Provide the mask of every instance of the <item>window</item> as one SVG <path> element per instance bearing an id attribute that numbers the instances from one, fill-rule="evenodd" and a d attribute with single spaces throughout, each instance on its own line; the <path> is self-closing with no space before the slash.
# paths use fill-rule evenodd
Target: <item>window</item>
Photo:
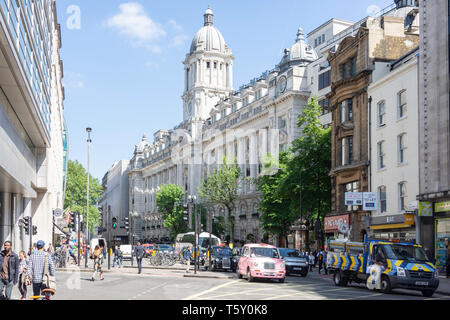
<path id="1" fill-rule="evenodd" d="M 214 62 L 214 69 L 217 69 L 217 62 Z"/>
<path id="2" fill-rule="evenodd" d="M 378 119 L 378 127 L 381 127 L 385 125 L 385 101 L 380 101 L 382 102 L 379 102 L 377 107 Z"/>
<path id="3" fill-rule="evenodd" d="M 232 111 L 233 113 L 237 111 L 237 103 L 234 103 L 232 106 Z"/>
<path id="4" fill-rule="evenodd" d="M 341 65 L 342 75 L 342 79 L 344 79 L 345 80 L 348 76 L 347 67 L 347 63 L 345 63 Z"/>
<path id="5" fill-rule="evenodd" d="M 344 192 L 359 192 L 359 182 L 357 181 L 353 181 L 355 182 L 351 182 L 344 185 Z M 359 207 L 360 206 L 354 206 L 348 205 L 350 206 L 345 206 L 345 201 L 342 201 L 345 207 L 345 211 L 357 211 Z M 345 195 L 344 193 L 343 197 L 345 200 Z"/>
<path id="6" fill-rule="evenodd" d="M 341 164 L 342 166 L 351 164 L 352 163 L 353 141 L 353 137 L 351 136 L 341 139 Z"/>
<path id="7" fill-rule="evenodd" d="M 323 34 L 322 37 L 322 43 L 326 42 L 325 41 L 325 34 Z"/>
<path id="8" fill-rule="evenodd" d="M 356 56 L 352 58 L 351 63 L 351 75 L 353 78 L 356 74 L 356 66 L 357 58 Z"/>
<path id="9" fill-rule="evenodd" d="M 380 186 L 378 189 L 379 208 L 379 213 L 383 213 L 387 212 L 387 208 L 386 191 L 386 186 Z"/>
<path id="10" fill-rule="evenodd" d="M 406 94 L 406 90 L 402 90 L 404 91 L 399 92 L 397 96 L 398 100 L 398 119 L 400 119 L 406 116 L 407 109 Z"/>
<path id="11" fill-rule="evenodd" d="M 348 99 L 343 101 L 340 103 L 340 115 L 341 123 L 343 123 L 349 121 L 353 121 L 353 116 L 352 99 Z"/>
<path id="12" fill-rule="evenodd" d="M 210 67 L 210 62 L 208 62 L 206 63 L 208 70 Z"/>
<path id="13" fill-rule="evenodd" d="M 243 100 L 243 105 L 244 107 L 248 105 L 248 100 L 249 102 L 248 97 L 245 97 Z"/>
<path id="14" fill-rule="evenodd" d="M 328 71 L 323 73 L 319 75 L 319 90 L 321 90 L 329 86 L 330 86 L 330 76 L 331 72 L 330 70 Z"/>
<path id="15" fill-rule="evenodd" d="M 405 211 L 407 206 L 408 200 L 406 187 L 406 183 L 405 182 L 401 182 L 398 186 L 399 200 L 399 210 L 401 211 Z"/>
<path id="16" fill-rule="evenodd" d="M 280 117 L 279 117 L 278 122 L 279 126 L 278 124 L 279 129 L 285 129 L 286 127 L 286 120 L 284 118 Z"/>
<path id="17" fill-rule="evenodd" d="M 320 101 L 319 102 L 320 107 L 321 105 L 322 111 L 322 115 L 328 114 L 330 111 L 330 104 L 329 99 L 325 98 L 327 99 L 324 99 Z"/>
<path id="18" fill-rule="evenodd" d="M 379 142 L 378 145 L 377 149 L 378 151 L 378 169 L 382 169 L 385 168 L 385 164 L 384 161 L 385 157 L 384 146 L 384 142 Z"/>
<path id="19" fill-rule="evenodd" d="M 314 41 L 315 45 L 316 48 L 318 45 L 318 41 L 317 40 L 319 39 L 315 39 Z"/>
<path id="20" fill-rule="evenodd" d="M 405 153 L 406 149 L 405 138 L 406 134 L 403 134 L 398 136 L 398 162 L 399 164 L 403 164 L 405 161 Z"/>

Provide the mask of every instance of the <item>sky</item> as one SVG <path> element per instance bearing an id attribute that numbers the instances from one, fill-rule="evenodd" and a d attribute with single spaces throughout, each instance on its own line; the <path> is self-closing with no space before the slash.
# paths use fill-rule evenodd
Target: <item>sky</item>
<path id="1" fill-rule="evenodd" d="M 203 14 L 209 5 L 214 12 L 214 24 L 223 35 L 235 58 L 233 71 L 235 90 L 280 62 L 284 50 L 295 42 L 297 29 L 301 26 L 306 34 L 331 18 L 355 22 L 378 10 L 391 4 L 394 0 L 323 0 L 317 1 L 295 0 L 140 0 L 132 1 L 120 0 L 57 0 L 58 19 L 61 26 L 62 40 L 61 57 L 63 61 L 65 94 L 64 113 L 69 135 L 69 159 L 78 161 L 87 168 L 87 127 L 91 127 L 90 172 L 96 178 L 101 179 L 115 161 L 132 159 L 135 146 L 141 141 L 143 134 L 152 142 L 154 133 L 161 129 L 171 129 L 182 122 L 183 118 L 181 97 L 184 89 L 184 71 L 183 62 L 196 32 L 203 26 Z"/>

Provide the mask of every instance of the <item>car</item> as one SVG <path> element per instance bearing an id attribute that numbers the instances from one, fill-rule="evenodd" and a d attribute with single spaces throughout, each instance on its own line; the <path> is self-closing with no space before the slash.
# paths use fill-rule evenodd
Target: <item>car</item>
<path id="1" fill-rule="evenodd" d="M 163 253 L 172 253 L 174 252 L 174 248 L 169 244 L 157 244 L 156 246 L 156 250 Z"/>
<path id="2" fill-rule="evenodd" d="M 295 249 L 285 248 L 279 248 L 279 251 L 282 257 L 286 264 L 286 275 L 295 274 L 299 274 L 303 277 L 307 276 L 309 269 L 308 257 L 302 254 L 299 250 Z"/>
<path id="3" fill-rule="evenodd" d="M 120 250 L 122 253 L 122 259 L 125 260 L 132 260 L 132 253 L 133 253 L 132 249 L 132 245 L 120 245 Z"/>
<path id="4" fill-rule="evenodd" d="M 143 257 L 147 257 L 145 258 L 152 256 L 154 249 L 155 249 L 155 245 L 151 244 L 143 244 L 142 246 L 144 247 L 145 251 L 145 256 Z"/>
<path id="5" fill-rule="evenodd" d="M 286 275 L 285 262 L 281 257 L 281 256 L 277 247 L 269 244 L 246 244 L 242 249 L 242 253 L 238 261 L 237 274 L 238 278 L 242 279 L 245 275 L 250 283 L 257 278 L 276 279 L 282 284 L 285 280 Z"/>
<path id="6" fill-rule="evenodd" d="M 236 272 L 237 262 L 236 258 L 233 258 L 233 253 L 231 249 L 227 247 L 217 246 L 213 246 L 211 249 L 211 265 L 207 268 L 212 271 L 215 271 L 219 269 L 224 270 L 231 270 L 232 272 Z M 205 254 L 205 260 L 207 266 L 209 263 L 209 258 Z"/>

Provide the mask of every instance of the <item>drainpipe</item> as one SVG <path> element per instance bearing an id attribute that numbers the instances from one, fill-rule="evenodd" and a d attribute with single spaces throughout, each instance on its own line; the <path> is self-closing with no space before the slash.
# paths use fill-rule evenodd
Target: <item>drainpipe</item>
<path id="1" fill-rule="evenodd" d="M 368 100 L 369 113 L 368 122 L 368 144 L 369 152 L 368 156 L 369 164 L 369 181 L 368 186 L 369 192 L 372 192 L 372 156 L 371 158 L 372 152 L 372 148 L 371 133 L 372 127 L 371 114 L 372 100 L 372 96 L 370 96 Z M 370 220 L 371 218 L 371 214 L 370 212 L 370 216 L 366 216 L 366 219 Z M 368 233 L 370 232 L 370 225 L 367 229 Z"/>

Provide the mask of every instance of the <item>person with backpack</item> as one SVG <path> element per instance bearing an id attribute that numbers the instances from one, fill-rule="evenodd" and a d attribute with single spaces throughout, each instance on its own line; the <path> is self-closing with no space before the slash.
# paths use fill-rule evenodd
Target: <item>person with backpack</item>
<path id="1" fill-rule="evenodd" d="M 13 287 L 18 283 L 19 273 L 19 265 L 20 263 L 19 258 L 16 253 L 12 251 L 12 245 L 11 241 L 4 241 L 4 250 L 0 252 L 0 300 L 10 300 L 12 292 Z M 5 292 L 3 295 L 3 291 Z"/>

